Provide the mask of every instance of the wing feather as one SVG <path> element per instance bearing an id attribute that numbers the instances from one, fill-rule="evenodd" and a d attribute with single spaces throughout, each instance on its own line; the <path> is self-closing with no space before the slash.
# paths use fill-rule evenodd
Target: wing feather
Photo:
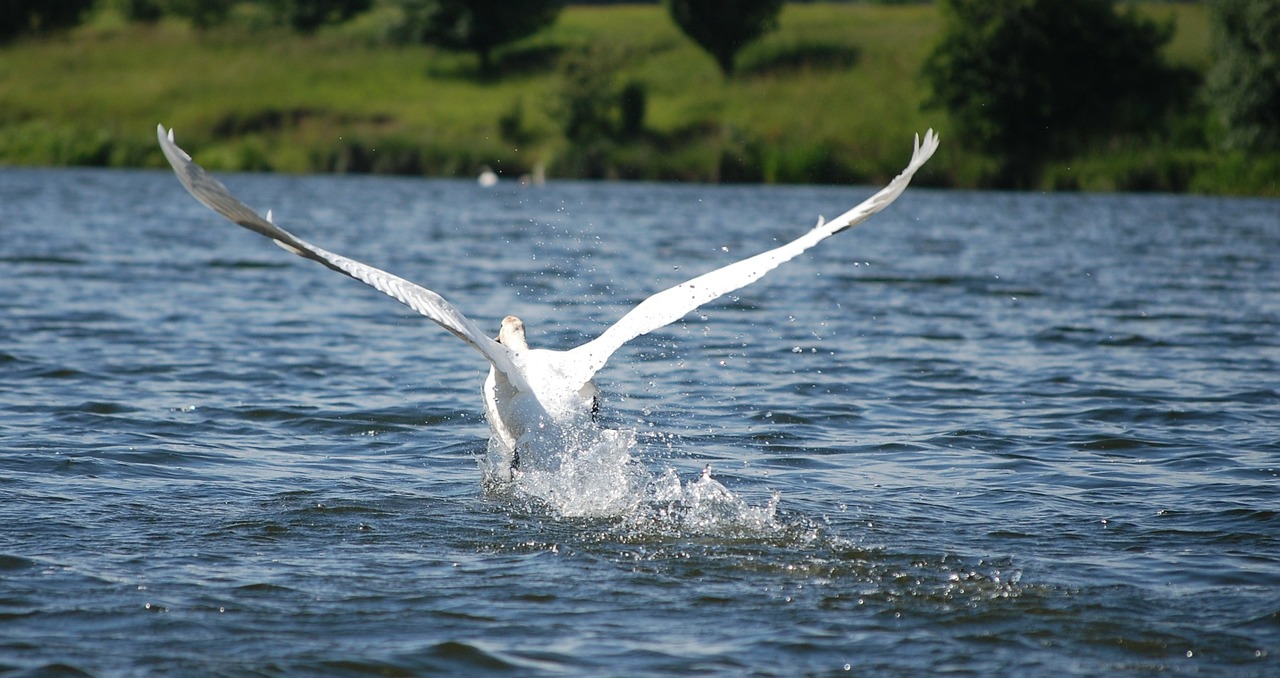
<path id="1" fill-rule="evenodd" d="M 912 158 L 908 166 L 884 188 L 868 199 L 831 221 L 819 220 L 817 226 L 798 238 L 779 247 L 710 272 L 655 294 L 639 304 L 597 338 L 571 351 L 572 361 L 585 373 L 584 382 L 602 368 L 615 351 L 627 342 L 676 321 L 706 303 L 748 285 L 783 263 L 790 260 L 827 238 L 855 226 L 889 205 L 905 190 L 916 171 L 933 155 L 938 145 L 938 136 L 930 129 L 922 140 L 916 135 Z"/>
<path id="2" fill-rule="evenodd" d="M 487 336 L 478 326 L 437 293 L 382 270 L 312 245 L 274 224 L 269 211 L 266 220 L 239 200 L 220 182 L 192 160 L 190 156 L 174 143 L 172 130 L 167 132 L 161 124 L 157 131 L 161 147 L 181 183 L 197 200 L 234 223 L 271 239 L 284 249 L 365 283 L 404 304 L 433 321 L 477 350 L 494 366 L 508 375 L 519 388 L 524 386 L 522 376 L 513 364 L 510 350 Z"/>

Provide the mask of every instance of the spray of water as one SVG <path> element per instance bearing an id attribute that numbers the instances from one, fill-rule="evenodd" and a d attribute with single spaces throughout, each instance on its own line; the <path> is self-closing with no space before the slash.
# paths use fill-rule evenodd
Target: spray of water
<path id="1" fill-rule="evenodd" d="M 560 517 L 621 518 L 635 526 L 689 533 L 768 533 L 781 528 L 776 516 L 777 494 L 765 506 L 752 506 L 713 477 L 709 466 L 695 480 L 684 480 L 671 468 L 655 473 L 635 458 L 637 443 L 635 431 L 586 426 L 559 437 L 552 462 L 516 470 L 506 482 L 501 465 L 508 459 L 493 440 L 482 464 L 488 491 L 536 503 Z"/>

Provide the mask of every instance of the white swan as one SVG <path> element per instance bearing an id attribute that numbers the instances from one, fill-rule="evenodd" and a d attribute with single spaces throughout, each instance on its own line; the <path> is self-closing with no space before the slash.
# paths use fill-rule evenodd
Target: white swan
<path id="1" fill-rule="evenodd" d="M 495 341 L 439 294 L 379 269 L 314 246 L 273 224 L 270 210 L 264 218 L 233 196 L 226 187 L 197 164 L 173 142 L 173 132 L 159 125 L 158 139 L 179 180 L 195 198 L 231 221 L 272 239 L 280 247 L 364 282 L 416 310 L 477 350 L 492 366 L 483 388 L 485 413 L 492 432 L 490 446 L 504 462 L 490 465 L 500 480 L 510 479 L 513 468 L 553 465 L 578 431 L 592 428 L 598 392 L 592 378 L 624 343 L 674 322 L 707 302 L 743 287 L 825 239 L 858 224 L 893 202 L 906 188 L 915 172 L 934 154 L 939 139 L 932 129 L 915 139 L 912 158 L 906 169 L 875 195 L 831 221 L 820 220 L 814 228 L 789 243 L 691 279 L 647 298 L 595 339 L 568 351 L 528 348 L 523 321 L 511 315 L 504 318 Z"/>

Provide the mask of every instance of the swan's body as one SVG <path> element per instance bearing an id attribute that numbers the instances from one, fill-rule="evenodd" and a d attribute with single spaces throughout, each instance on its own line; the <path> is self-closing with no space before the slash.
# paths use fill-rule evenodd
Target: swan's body
<path id="1" fill-rule="evenodd" d="M 819 221 L 813 229 L 787 244 L 710 272 L 650 296 L 595 339 L 569 351 L 528 348 L 523 321 L 511 315 L 504 319 L 496 341 L 437 293 L 386 272 L 309 244 L 275 225 L 269 211 L 265 219 L 237 199 L 174 143 L 172 132 L 158 126 L 160 145 L 182 184 L 198 200 L 231 221 L 274 240 L 280 247 L 373 286 L 431 319 L 478 351 L 492 367 L 483 389 L 485 413 L 491 429 L 491 447 L 505 462 L 490 467 L 509 479 L 512 467 L 555 464 L 555 454 L 570 435 L 592 424 L 597 405 L 598 392 L 592 378 L 624 343 L 678 320 L 701 305 L 747 285 L 826 238 L 858 224 L 893 202 L 906 188 L 915 172 L 933 155 L 939 140 L 930 129 L 922 141 L 917 136 L 910 165 L 880 192 L 830 222 Z"/>

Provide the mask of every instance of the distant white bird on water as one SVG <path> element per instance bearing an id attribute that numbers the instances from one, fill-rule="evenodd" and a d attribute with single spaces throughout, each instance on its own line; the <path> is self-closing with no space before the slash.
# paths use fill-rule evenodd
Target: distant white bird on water
<path id="1" fill-rule="evenodd" d="M 498 175 L 487 165 L 483 167 L 481 172 L 477 179 L 477 183 L 483 187 L 492 187 L 497 185 L 499 181 Z"/>
<path id="2" fill-rule="evenodd" d="M 421 313 L 478 351 L 491 365 L 483 390 L 484 409 L 491 431 L 490 449 L 499 455 L 503 463 L 490 466 L 505 481 L 521 468 L 554 465 L 584 430 L 599 430 L 594 425 L 598 390 L 592 378 L 621 346 L 633 339 L 674 322 L 704 304 L 747 285 L 821 241 L 863 221 L 892 203 L 906 188 L 914 174 L 935 152 L 939 139 L 932 129 L 915 139 L 913 155 L 907 168 L 878 193 L 829 222 L 820 219 L 814 228 L 789 243 L 707 273 L 648 297 L 595 339 L 568 351 L 538 349 L 527 346 L 524 322 L 514 316 L 504 317 L 495 340 L 437 293 L 386 272 L 310 244 L 275 225 L 269 210 L 265 219 L 232 195 L 225 186 L 199 166 L 173 142 L 173 131 L 158 126 L 158 139 L 179 180 L 195 198 L 231 221 L 267 237 L 286 250 L 364 282 Z"/>

